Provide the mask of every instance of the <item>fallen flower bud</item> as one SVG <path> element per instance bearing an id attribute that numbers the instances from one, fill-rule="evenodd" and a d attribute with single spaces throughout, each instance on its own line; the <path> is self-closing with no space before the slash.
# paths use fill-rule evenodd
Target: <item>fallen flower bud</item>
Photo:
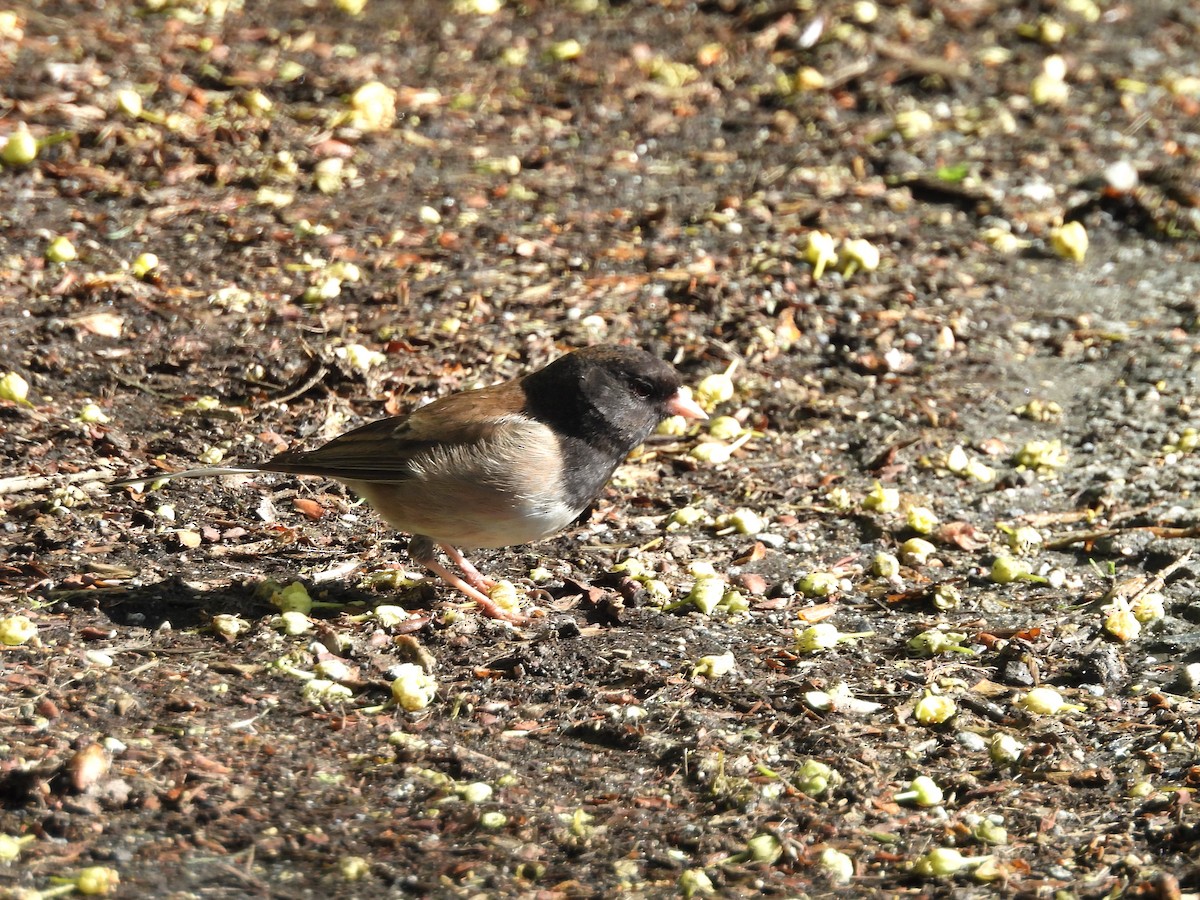
<path id="1" fill-rule="evenodd" d="M 159 267 L 159 259 L 155 253 L 145 252 L 135 258 L 130 267 L 130 273 L 135 277 L 139 279 L 144 279 Z"/>
<path id="2" fill-rule="evenodd" d="M 29 617 L 22 615 L 8 616 L 0 619 L 0 644 L 7 646 L 18 646 L 26 643 L 36 637 L 38 631 L 37 626 Z"/>
<path id="3" fill-rule="evenodd" d="M 109 417 L 105 414 L 100 406 L 93 402 L 88 402 L 83 405 L 75 418 L 83 424 L 104 424 L 110 421 Z"/>
<path id="4" fill-rule="evenodd" d="M 215 633 L 227 639 L 232 639 L 244 633 L 250 629 L 250 623 L 235 614 L 216 614 L 211 619 L 210 626 Z"/>
<path id="5" fill-rule="evenodd" d="M 394 679 L 391 686 L 392 697 L 400 707 L 407 711 L 416 711 L 426 708 L 436 695 L 436 680 L 421 667 L 412 663 L 405 663 L 396 667 L 393 671 Z"/>
<path id="6" fill-rule="evenodd" d="M 371 613 L 381 627 L 388 628 L 395 627 L 410 618 L 408 611 L 398 606 L 386 604 L 381 604 L 373 609 Z"/>
<path id="7" fill-rule="evenodd" d="M 721 677 L 733 671 L 736 665 L 736 659 L 731 651 L 720 655 L 709 655 L 699 658 L 692 669 L 691 677 L 702 676 L 711 680 Z"/>
<path id="8" fill-rule="evenodd" d="M 6 165 L 12 167 L 20 167 L 32 163 L 37 157 L 39 149 L 37 140 L 28 129 L 24 122 L 19 122 L 17 127 L 9 136 L 0 153 L 0 160 Z"/>
<path id="9" fill-rule="evenodd" d="M 933 130 L 934 124 L 932 116 L 923 109 L 912 109 L 899 112 L 894 116 L 893 122 L 895 129 L 905 140 L 912 140 Z"/>
<path id="10" fill-rule="evenodd" d="M 359 87 L 350 98 L 351 113 L 349 121 L 352 127 L 366 132 L 386 130 L 392 126 L 396 117 L 396 91 L 378 81 L 371 81 Z"/>
<path id="11" fill-rule="evenodd" d="M 741 436 L 746 430 L 738 420 L 731 416 L 717 416 L 710 421 L 708 431 L 710 436 L 722 441 L 731 441 Z"/>
<path id="12" fill-rule="evenodd" d="M 694 393 L 695 399 L 704 410 L 710 412 L 718 405 L 731 399 L 735 392 L 735 386 L 731 376 L 737 365 L 736 359 L 728 367 L 724 373 L 714 373 L 707 376 L 698 384 Z"/>
<path id="13" fill-rule="evenodd" d="M 328 679 L 318 678 L 313 678 L 305 682 L 300 694 L 306 701 L 315 705 L 322 705 L 343 702 L 352 698 L 353 694 L 350 688 Z"/>
<path id="14" fill-rule="evenodd" d="M 854 876 L 854 866 L 852 858 L 846 854 L 833 848 L 824 848 L 818 858 L 818 865 L 825 870 L 832 881 L 839 883 L 846 883 Z"/>
<path id="15" fill-rule="evenodd" d="M 1068 453 L 1062 446 L 1061 440 L 1037 440 L 1029 441 L 1019 449 L 1015 455 L 1014 460 L 1017 466 L 1043 472 L 1063 467 L 1068 462 Z"/>
<path id="16" fill-rule="evenodd" d="M 746 843 L 750 861 L 761 863 L 771 864 L 778 860 L 782 853 L 782 845 L 778 837 L 768 833 L 758 833 Z"/>
<path id="17" fill-rule="evenodd" d="M 910 529 L 922 535 L 927 535 L 934 531 L 938 523 L 938 517 L 926 507 L 910 506 L 906 513 L 906 523 Z"/>
<path id="18" fill-rule="evenodd" d="M 845 278 L 850 278 L 860 268 L 866 272 L 874 271 L 879 267 L 880 255 L 878 248 L 866 240 L 862 239 L 843 241 L 841 255 L 842 271 Z"/>
<path id="19" fill-rule="evenodd" d="M 840 579 L 836 574 L 829 572 L 812 572 L 801 577 L 796 583 L 796 590 L 807 597 L 826 597 L 838 591 L 840 586 Z"/>
<path id="20" fill-rule="evenodd" d="M 872 569 L 877 576 L 888 579 L 893 578 L 899 574 L 900 568 L 900 563 L 897 557 L 891 554 L 881 551 L 876 554 L 873 560 Z"/>
<path id="21" fill-rule="evenodd" d="M 900 506 L 900 494 L 897 489 L 884 487 L 877 481 L 873 489 L 867 494 L 862 503 L 863 508 L 883 513 L 895 512 Z"/>
<path id="22" fill-rule="evenodd" d="M 284 610 L 278 618 L 278 627 L 286 634 L 290 636 L 298 636 L 311 630 L 314 626 L 307 614 L 298 610 Z"/>
<path id="23" fill-rule="evenodd" d="M 968 868 L 978 866 L 991 857 L 982 857 L 970 858 L 963 856 L 957 849 L 946 847 L 932 849 L 918 859 L 913 866 L 913 871 L 920 875 L 938 877 L 945 877 L 953 875 Z"/>
<path id="24" fill-rule="evenodd" d="M 6 400 L 20 404 L 30 405 L 27 399 L 29 388 L 29 384 L 22 376 L 15 372 L 7 372 L 0 376 L 0 399 Z"/>
<path id="25" fill-rule="evenodd" d="M 687 900 L 701 894 L 706 895 L 715 894 L 715 888 L 712 881 L 703 869 L 688 869 L 681 874 L 678 880 L 678 887 L 682 896 Z"/>
<path id="26" fill-rule="evenodd" d="M 936 547 L 930 542 L 921 538 L 911 538 L 902 543 L 898 549 L 901 560 L 911 566 L 924 565 L 936 551 Z"/>
<path id="27" fill-rule="evenodd" d="M 144 106 L 142 97 L 138 92 L 132 89 L 123 89 L 117 91 L 115 95 L 116 107 L 125 116 L 135 119 L 141 116 Z"/>
<path id="28" fill-rule="evenodd" d="M 1124 598 L 1115 598 L 1113 602 L 1104 608 L 1106 614 L 1103 626 L 1106 632 L 1121 641 L 1126 643 L 1136 639 L 1141 635 L 1142 625 Z"/>
<path id="29" fill-rule="evenodd" d="M 488 593 L 489 598 L 507 613 L 516 613 L 520 611 L 522 603 L 522 596 L 512 582 L 508 580 L 501 580 L 492 586 Z"/>
<path id="30" fill-rule="evenodd" d="M 795 651 L 801 653 L 816 653 L 831 649 L 841 643 L 851 642 L 864 637 L 872 636 L 875 632 L 841 633 L 833 624 L 826 622 L 821 622 L 802 629 L 794 629 Z"/>
<path id="31" fill-rule="evenodd" d="M 22 848 L 37 839 L 35 835 L 14 836 L 0 833 L 0 863 L 7 866 L 18 859 Z"/>
<path id="32" fill-rule="evenodd" d="M 1015 528 L 999 523 L 996 527 L 1005 534 L 1010 549 L 1015 553 L 1022 554 L 1032 552 L 1043 545 L 1043 539 L 1039 531 L 1031 526 L 1020 526 Z"/>
<path id="33" fill-rule="evenodd" d="M 51 241 L 45 252 L 45 259 L 51 263 L 65 263 L 77 259 L 77 251 L 70 239 L 65 236 L 58 236 Z"/>
<path id="34" fill-rule="evenodd" d="M 998 732 L 992 736 L 988 746 L 989 756 L 994 765 L 999 767 L 1014 765 L 1019 761 L 1025 747 L 1016 737 L 1004 732 Z"/>
<path id="35" fill-rule="evenodd" d="M 1005 584 L 1017 581 L 1023 581 L 1037 583 L 1044 583 L 1048 580 L 1042 576 L 1033 574 L 1030 566 L 1027 562 L 1006 556 L 1001 556 L 996 559 L 991 566 L 990 575 L 992 581 L 998 584 Z"/>
<path id="36" fill-rule="evenodd" d="M 1151 591 L 1136 596 L 1130 604 L 1130 609 L 1139 623 L 1146 624 L 1165 617 L 1165 597 L 1161 592 Z"/>
<path id="37" fill-rule="evenodd" d="M 287 586 L 280 589 L 277 585 L 270 595 L 269 599 L 272 605 L 284 612 L 294 611 L 306 614 L 312 611 L 314 602 L 303 584 L 299 582 L 294 582 Z"/>
<path id="38" fill-rule="evenodd" d="M 1073 711 L 1082 711 L 1086 708 L 1079 705 L 1067 703 L 1058 691 L 1047 687 L 1040 687 L 1032 689 L 1017 700 L 1016 705 L 1025 710 L 1040 715 L 1056 715 L 1062 712 Z"/>
<path id="39" fill-rule="evenodd" d="M 914 717 L 919 724 L 926 725 L 935 725 L 944 723 L 957 714 L 957 706 L 951 698 L 943 695 L 927 694 L 914 706 Z"/>
<path id="40" fill-rule="evenodd" d="M 824 794 L 833 785 L 841 784 L 843 778 L 837 771 L 827 764 L 818 760 L 809 758 L 797 769 L 793 782 L 794 786 L 806 795 L 815 797 Z"/>
<path id="41" fill-rule="evenodd" d="M 907 646 L 917 652 L 930 655 L 936 655 L 946 652 L 955 652 L 974 655 L 974 651 L 967 647 L 962 646 L 962 642 L 967 639 L 967 634 L 959 632 L 946 632 L 933 628 L 922 632 L 909 640 Z"/>
<path id="42" fill-rule="evenodd" d="M 704 463 L 716 465 L 725 463 L 732 457 L 733 453 L 743 445 L 752 437 L 752 433 L 748 431 L 731 444 L 726 444 L 716 441 L 711 441 L 698 444 L 689 453 L 690 457 Z"/>
<path id="43" fill-rule="evenodd" d="M 1055 253 L 1065 258 L 1081 264 L 1084 260 L 1089 246 L 1088 234 L 1081 222 L 1073 221 L 1051 230 L 1050 235 L 1051 246 Z"/>
<path id="44" fill-rule="evenodd" d="M 932 807 L 941 804 L 944 798 L 944 793 L 934 780 L 928 776 L 922 775 L 913 779 L 905 791 L 895 794 L 893 799 L 899 803 L 912 803 L 921 807 Z"/>
<path id="45" fill-rule="evenodd" d="M 814 280 L 820 279 L 826 267 L 837 264 L 838 258 L 836 253 L 834 240 L 828 233 L 821 231 L 814 231 L 809 233 L 804 257 L 813 267 L 813 276 Z"/>
<path id="46" fill-rule="evenodd" d="M 765 530 L 765 523 L 756 513 L 748 509 L 737 509 L 733 513 L 725 514 L 718 516 L 715 525 L 719 533 L 724 533 L 730 531 L 735 531 L 740 534 L 757 534 Z"/>
<path id="47" fill-rule="evenodd" d="M 107 895 L 115 890 L 120 884 L 119 873 L 115 869 L 102 866 L 93 866 L 82 870 L 75 880 L 75 887 L 81 894 L 93 896 Z"/>
<path id="48" fill-rule="evenodd" d="M 956 609 L 961 605 L 962 599 L 961 592 L 955 585 L 948 582 L 942 582 L 935 587 L 932 596 L 932 601 L 935 608 L 944 611 Z"/>

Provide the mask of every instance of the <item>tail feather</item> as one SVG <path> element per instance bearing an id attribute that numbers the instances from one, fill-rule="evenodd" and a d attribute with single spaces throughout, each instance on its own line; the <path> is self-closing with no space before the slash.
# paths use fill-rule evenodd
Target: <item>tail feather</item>
<path id="1" fill-rule="evenodd" d="M 134 485 L 146 485 L 156 482 L 187 478 L 249 474 L 259 473 L 261 469 L 255 468 L 223 467 L 206 467 L 167 473 L 152 473 L 142 476 L 122 479 L 111 483 L 110 488 L 117 488 Z"/>

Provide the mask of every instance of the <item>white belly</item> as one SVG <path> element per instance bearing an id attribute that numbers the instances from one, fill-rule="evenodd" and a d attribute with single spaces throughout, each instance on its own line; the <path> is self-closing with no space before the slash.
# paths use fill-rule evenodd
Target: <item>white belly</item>
<path id="1" fill-rule="evenodd" d="M 539 502 L 490 489 L 486 485 L 457 483 L 449 493 L 441 483 L 421 481 L 382 484 L 347 481 L 347 485 L 367 502 L 395 529 L 411 534 L 426 536 L 439 543 L 447 543 L 463 549 L 500 547 L 537 541 L 561 531 L 582 512 L 559 504 Z M 451 505 L 446 502 L 447 495 L 456 498 Z"/>
<path id="2" fill-rule="evenodd" d="M 562 458 L 556 442 L 540 427 L 506 429 L 502 436 L 487 444 L 465 443 L 441 447 L 411 462 L 409 477 L 394 482 L 344 481 L 348 486 L 367 501 L 389 524 L 401 531 L 464 548 L 494 548 L 540 540 L 565 528 L 582 512 L 561 498 Z"/>

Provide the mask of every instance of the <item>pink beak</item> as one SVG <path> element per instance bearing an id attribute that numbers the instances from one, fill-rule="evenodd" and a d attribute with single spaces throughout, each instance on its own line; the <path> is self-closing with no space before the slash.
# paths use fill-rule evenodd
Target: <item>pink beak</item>
<path id="1" fill-rule="evenodd" d="M 703 420 L 709 418 L 707 414 L 696 402 L 692 397 L 677 391 L 667 402 L 666 407 L 670 415 L 676 415 L 691 419 L 698 419 Z"/>

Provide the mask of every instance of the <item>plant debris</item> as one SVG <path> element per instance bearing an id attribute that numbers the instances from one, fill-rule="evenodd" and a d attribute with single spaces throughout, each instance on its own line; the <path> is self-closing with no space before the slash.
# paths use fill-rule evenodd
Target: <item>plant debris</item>
<path id="1" fill-rule="evenodd" d="M 1198 518 L 1200 355 L 1200 35 L 1194 3 L 951 4 L 432 0 L 426 3 L 175 0 L 87 3 L 46 0 L 0 9 L 0 179 L 5 197 L 0 275 L 0 896 L 707 897 L 1176 897 L 1200 894 Z M 107 487 L 127 474 L 256 461 L 541 366 L 568 349 L 597 342 L 635 343 L 677 365 L 712 421 L 668 421 L 632 455 L 583 521 L 554 540 L 471 555 L 508 601 L 539 613 L 521 627 L 487 621 L 408 567 L 402 541 L 340 485 L 292 476 L 239 475 L 151 490 Z"/>

